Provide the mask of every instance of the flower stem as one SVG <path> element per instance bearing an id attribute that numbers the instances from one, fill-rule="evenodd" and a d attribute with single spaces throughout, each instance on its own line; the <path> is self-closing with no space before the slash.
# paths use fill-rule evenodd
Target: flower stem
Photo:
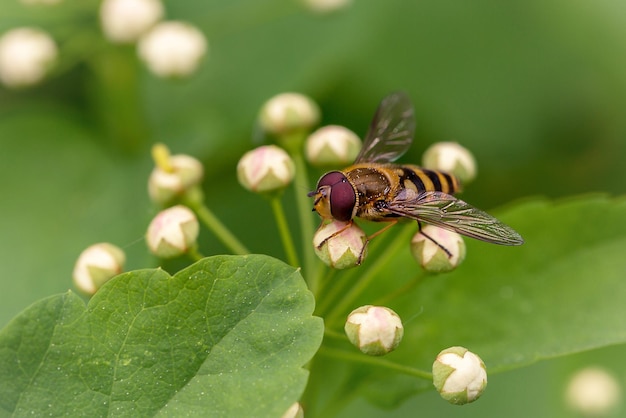
<path id="1" fill-rule="evenodd" d="M 216 236 L 227 248 L 235 254 L 240 255 L 250 254 L 248 250 L 231 232 L 213 213 L 207 206 L 200 202 L 190 199 L 189 199 L 184 202 L 188 206 L 196 213 L 198 217 Z"/>
<path id="2" fill-rule="evenodd" d="M 194 261 L 199 261 L 205 257 L 198 251 L 197 245 L 195 245 L 188 250 L 187 255 Z"/>
<path id="3" fill-rule="evenodd" d="M 432 373 L 412 367 L 403 365 L 378 357 L 368 356 L 361 353 L 353 352 L 348 352 L 343 350 L 322 346 L 318 353 L 324 356 L 345 360 L 353 362 L 367 364 L 395 371 L 404 374 L 427 380 L 432 380 Z"/>
<path id="4" fill-rule="evenodd" d="M 291 266 L 297 267 L 300 265 L 286 219 L 282 204 L 281 197 L 279 196 L 272 196 L 270 199 L 271 204 L 277 224 L 288 262 Z"/>
<path id="5" fill-rule="evenodd" d="M 408 236 L 413 232 L 413 228 L 405 227 L 403 231 L 395 237 L 394 241 L 386 247 L 385 252 L 378 257 L 375 261 L 359 278 L 344 297 L 335 305 L 333 310 L 327 315 L 326 323 L 330 325 L 346 312 L 356 299 L 378 275 L 381 270 L 385 268 L 390 259 L 396 254 L 403 245 L 407 245 Z"/>
<path id="6" fill-rule="evenodd" d="M 296 166 L 294 184 L 296 198 L 296 202 L 300 220 L 300 228 L 302 240 L 302 249 L 304 256 L 304 260 L 303 269 L 311 291 L 315 294 L 317 293 L 318 281 L 317 269 L 319 266 L 316 262 L 315 256 L 312 245 L 314 230 L 314 219 L 311 213 L 311 203 L 305 191 L 309 190 L 307 168 L 301 150 L 291 152 Z"/>

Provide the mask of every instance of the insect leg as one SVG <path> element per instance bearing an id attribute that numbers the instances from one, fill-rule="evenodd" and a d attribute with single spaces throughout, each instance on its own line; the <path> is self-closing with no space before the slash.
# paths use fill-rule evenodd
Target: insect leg
<path id="1" fill-rule="evenodd" d="M 375 232 L 367 238 L 368 241 L 381 234 L 396 224 L 397 224 L 398 220 L 397 219 L 393 219 L 389 221 L 387 222 L 390 222 L 386 226 Z"/>
<path id="2" fill-rule="evenodd" d="M 452 253 L 446 248 L 429 235 L 423 232 L 421 223 L 417 220 L 418 228 L 418 233 L 422 234 L 423 236 L 435 244 L 445 252 L 448 256 L 450 258 L 452 257 Z"/>
<path id="3" fill-rule="evenodd" d="M 347 222 L 345 226 L 344 226 L 340 229 L 336 231 L 321 241 L 319 245 L 317 247 L 318 250 L 321 249 L 324 244 L 332 238 L 333 238 L 340 234 L 347 229 L 352 226 L 353 222 L 352 220 L 348 222 Z M 322 224 L 324 223 L 322 220 Z"/>

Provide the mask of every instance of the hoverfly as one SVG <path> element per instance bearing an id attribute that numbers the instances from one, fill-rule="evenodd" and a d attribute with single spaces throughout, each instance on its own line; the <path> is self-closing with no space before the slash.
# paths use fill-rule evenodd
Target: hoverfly
<path id="1" fill-rule="evenodd" d="M 378 108 L 371 123 L 362 148 L 353 165 L 341 171 L 332 171 L 325 174 L 318 181 L 316 191 L 309 193 L 309 197 L 314 197 L 314 210 L 325 220 L 332 219 L 345 222 L 348 229 L 355 217 L 371 221 L 392 223 L 369 237 L 368 241 L 403 218 L 416 220 L 421 231 L 421 223 L 429 224 L 480 240 L 501 245 L 521 245 L 524 241 L 516 231 L 485 212 L 478 209 L 452 195 L 460 190 L 459 180 L 447 173 L 425 169 L 415 165 L 391 163 L 406 152 L 411 145 L 415 128 L 414 110 L 410 100 L 406 94 L 398 92 L 384 98 Z M 430 237 L 426 236 L 450 255 L 448 251 Z M 343 229 L 330 236 L 339 234 Z"/>

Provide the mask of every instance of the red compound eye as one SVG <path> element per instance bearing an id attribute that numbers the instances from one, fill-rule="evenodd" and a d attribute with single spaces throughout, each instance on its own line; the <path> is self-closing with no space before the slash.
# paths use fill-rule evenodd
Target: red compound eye
<path id="1" fill-rule="evenodd" d="M 328 173 L 321 177 L 318 183 L 318 189 L 323 186 L 330 186 L 330 191 L 329 196 L 331 213 L 334 219 L 341 221 L 348 221 L 352 219 L 352 215 L 356 201 L 356 192 L 343 173 L 336 171 Z"/>

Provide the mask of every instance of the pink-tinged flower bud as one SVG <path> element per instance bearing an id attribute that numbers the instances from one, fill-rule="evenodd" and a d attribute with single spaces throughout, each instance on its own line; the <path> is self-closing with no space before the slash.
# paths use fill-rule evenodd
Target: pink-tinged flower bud
<path id="1" fill-rule="evenodd" d="M 612 416 L 621 403 L 622 388 L 616 378 L 603 369 L 596 367 L 588 367 L 577 372 L 571 379 L 566 390 L 566 401 L 568 406 L 583 417 L 605 417 Z"/>
<path id="2" fill-rule="evenodd" d="M 462 237 L 458 234 L 454 232 L 430 225 L 426 225 L 421 228 L 421 232 L 416 233 L 411 242 L 411 250 L 414 257 L 426 271 L 437 273 L 447 272 L 453 270 L 464 260 L 466 253 L 465 243 Z M 431 239 L 427 238 L 427 234 Z"/>
<path id="3" fill-rule="evenodd" d="M 258 193 L 274 193 L 282 190 L 292 182 L 295 174 L 295 164 L 287 152 L 275 145 L 267 145 L 259 147 L 248 152 L 239 160 L 237 167 L 237 176 L 240 184 L 248 190 Z"/>
<path id="4" fill-rule="evenodd" d="M 472 402 L 479 398 L 482 394 L 487 384 L 487 377 L 486 368 L 482 360 L 475 354 L 462 347 L 451 347 L 440 352 L 433 364 L 433 383 L 442 398 L 453 404 L 460 405 Z"/>
<path id="5" fill-rule="evenodd" d="M 474 157 L 470 151 L 459 144 L 455 142 L 440 142 L 434 144 L 427 149 L 423 156 L 423 167 L 446 172 L 451 174 L 458 178 L 463 183 L 467 183 L 471 181 L 476 177 L 477 171 L 477 165 Z"/>
<path id="6" fill-rule="evenodd" d="M 151 200 L 156 203 L 162 205 L 166 205 L 172 203 L 177 199 L 182 197 L 191 190 L 198 187 L 203 177 L 203 167 L 200 161 L 190 156 L 181 154 L 171 156 L 167 155 L 167 164 L 157 164 L 151 173 L 148 183 L 148 189 Z"/>
<path id="7" fill-rule="evenodd" d="M 307 138 L 305 148 L 307 160 L 312 164 L 318 166 L 344 166 L 352 163 L 356 158 L 361 148 L 361 140 L 354 132 L 342 126 L 334 125 L 329 125 L 318 129 Z"/>
<path id="8" fill-rule="evenodd" d="M 125 253 L 118 247 L 109 243 L 99 243 L 91 246 L 84 250 L 80 255 L 75 265 L 73 272 L 73 279 L 76 286 L 81 292 L 88 295 L 92 295 L 108 280 L 122 272 L 125 264 Z"/>
<path id="9" fill-rule="evenodd" d="M 263 105 L 259 117 L 259 122 L 264 131 L 276 135 L 283 135 L 301 131 L 307 131 L 319 123 L 320 117 L 320 110 L 316 103 L 309 97 L 298 93 L 282 93 L 271 98 Z"/>
<path id="10" fill-rule="evenodd" d="M 149 225 L 146 238 L 149 249 L 152 253 L 161 258 L 170 258 L 182 255 L 195 246 L 199 231 L 199 224 L 197 218 L 191 210 L 184 206 L 178 205 L 159 212 Z"/>
<path id="11" fill-rule="evenodd" d="M 403 337 L 403 326 L 400 317 L 391 309 L 383 307 L 367 305 L 356 309 L 350 313 L 345 324 L 345 331 L 351 343 L 357 347 L 363 353 L 374 356 L 379 356 L 387 354 L 396 349 Z"/>
<path id="12" fill-rule="evenodd" d="M 136 41 L 163 17 L 164 12 L 162 3 L 158 0 L 105 0 L 101 3 L 100 10 L 100 20 L 103 32 L 110 41 L 117 43 L 131 43 Z"/>
<path id="13" fill-rule="evenodd" d="M 160 77 L 183 77 L 191 75 L 197 69 L 208 50 L 208 43 L 203 33 L 195 27 L 187 23 L 171 21 L 157 24 L 139 40 L 138 55 L 145 63 L 151 72 Z"/>
<path id="14" fill-rule="evenodd" d="M 53 39 L 46 32 L 33 28 L 23 27 L 11 30 L 3 34 L 0 38 L 0 82 L 9 87 L 18 88 L 36 84 L 43 79 L 57 57 L 57 47 Z"/>
<path id="15" fill-rule="evenodd" d="M 367 255 L 367 235 L 355 222 L 348 223 L 334 220 L 321 225 L 314 235 L 313 242 L 316 255 L 327 265 L 336 269 L 344 269 L 359 266 Z"/>

